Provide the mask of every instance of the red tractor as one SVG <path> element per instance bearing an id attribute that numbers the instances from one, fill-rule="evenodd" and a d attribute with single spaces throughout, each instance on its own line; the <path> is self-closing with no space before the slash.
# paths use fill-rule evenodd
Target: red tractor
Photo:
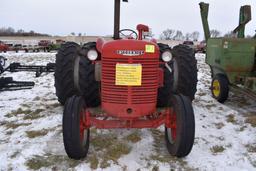
<path id="1" fill-rule="evenodd" d="M 115 0 L 115 19 L 114 40 L 110 41 L 106 41 L 100 37 L 96 42 L 85 43 L 82 47 L 77 44 L 72 42 L 68 42 L 62 45 L 56 56 L 55 82 L 56 94 L 60 103 L 65 105 L 63 116 L 63 139 L 66 152 L 69 157 L 75 159 L 80 159 L 86 157 L 89 146 L 90 128 L 94 127 L 102 129 L 127 128 L 156 128 L 164 124 L 165 128 L 165 138 L 168 150 L 170 154 L 178 157 L 183 157 L 189 154 L 193 146 L 195 127 L 194 114 L 191 102 L 194 98 L 196 90 L 197 80 L 197 63 L 194 54 L 193 49 L 185 45 L 177 45 L 172 49 L 167 45 L 161 43 L 157 43 L 155 39 L 149 40 L 143 40 L 145 33 L 149 31 L 148 26 L 140 24 L 137 27 L 138 33 L 129 29 L 119 30 L 120 0 Z M 103 112 L 101 113 L 93 113 L 92 109 L 99 106 Z"/>

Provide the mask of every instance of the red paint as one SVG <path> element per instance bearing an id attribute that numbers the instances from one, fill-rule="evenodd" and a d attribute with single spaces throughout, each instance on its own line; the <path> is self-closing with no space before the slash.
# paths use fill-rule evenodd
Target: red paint
<path id="1" fill-rule="evenodd" d="M 80 141 L 83 141 L 84 139 L 85 124 L 85 122 L 84 118 L 85 118 L 83 110 L 80 112 L 80 126 L 79 124 L 80 132 Z"/>
<path id="2" fill-rule="evenodd" d="M 101 56 L 102 62 L 101 85 L 102 109 L 112 116 L 126 118 L 135 118 L 139 116 L 144 116 L 153 113 L 156 109 L 157 92 L 159 85 L 158 81 L 159 71 L 159 50 L 158 46 L 151 42 L 146 41 L 132 40 L 116 40 L 105 43 L 102 52 Z M 129 64 L 133 63 L 142 65 L 142 86 L 119 86 L 115 85 L 115 67 L 117 63 L 125 63 Z M 137 56 L 126 56 L 117 54 L 117 50 L 143 50 L 145 54 Z M 145 53 L 145 45 L 151 45 L 155 46 L 155 53 Z M 127 112 L 128 108 L 132 110 L 132 114 Z"/>
<path id="3" fill-rule="evenodd" d="M 105 41 L 103 38 L 98 38 L 96 42 L 96 48 L 98 52 L 102 53 L 102 49 L 104 45 Z"/>
<path id="4" fill-rule="evenodd" d="M 142 40 L 143 36 L 143 32 L 149 32 L 149 27 L 145 25 L 141 24 L 139 24 L 138 23 L 137 28 L 139 34 L 138 39 L 141 40 Z"/>
<path id="5" fill-rule="evenodd" d="M 0 52 L 5 52 L 9 50 L 9 46 L 5 44 L 0 42 Z"/>
<path id="6" fill-rule="evenodd" d="M 90 113 L 88 108 L 88 110 L 83 114 L 86 115 L 86 123 L 89 123 L 89 125 L 83 127 L 86 128 L 91 127 L 95 127 L 101 129 L 106 129 L 125 128 L 156 128 L 162 125 L 162 124 L 169 125 L 170 125 L 170 117 L 169 113 L 166 113 L 166 111 L 167 110 L 158 112 L 153 115 L 152 114 L 145 117 L 139 117 L 131 119 L 114 117 L 109 117 L 109 115 L 105 113 L 103 113 L 96 115 Z"/>
<path id="7" fill-rule="evenodd" d="M 156 128 L 163 124 L 170 128 L 174 128 L 174 125 L 171 119 L 175 119 L 170 113 L 170 109 L 159 112 L 157 112 L 156 108 L 158 88 L 163 86 L 164 82 L 164 71 L 160 66 L 162 63 L 159 58 L 160 54 L 159 48 L 155 40 L 148 41 L 127 39 L 125 40 L 115 40 L 107 42 L 101 38 L 97 40 L 96 48 L 101 53 L 101 60 L 96 62 L 101 63 L 101 107 L 104 113 L 98 115 L 92 114 L 88 108 L 84 113 L 86 119 L 80 123 L 81 127 L 81 132 L 86 128 L 93 127 L 106 129 L 113 128 Z M 121 86 L 115 85 L 115 69 L 117 63 L 128 64 L 142 64 L 142 86 Z M 149 30 L 148 26 L 142 25 L 138 25 L 137 28 L 139 32 L 139 39 L 142 39 L 142 33 Z M 130 51 L 132 52 L 137 51 L 142 52 L 135 55 L 130 55 L 119 53 L 121 51 Z M 155 50 L 154 52 L 146 52 L 146 45 L 153 45 Z"/>
<path id="8" fill-rule="evenodd" d="M 171 129 L 171 135 L 173 140 L 176 140 L 177 134 L 177 119 L 176 112 L 172 109 L 174 108 L 167 108 L 166 111 L 166 121 L 165 125 L 166 127 Z"/>
<path id="9" fill-rule="evenodd" d="M 163 87 L 164 85 L 164 73 L 163 68 L 158 68 L 158 83 L 159 87 Z"/>

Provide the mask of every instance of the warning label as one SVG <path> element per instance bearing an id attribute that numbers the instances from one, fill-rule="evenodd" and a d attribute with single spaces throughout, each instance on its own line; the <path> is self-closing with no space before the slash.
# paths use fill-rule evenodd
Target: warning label
<path id="1" fill-rule="evenodd" d="M 120 63 L 116 64 L 115 83 L 115 85 L 134 86 L 141 86 L 142 78 L 142 65 L 140 64 L 118 64 Z"/>
<path id="2" fill-rule="evenodd" d="M 145 45 L 145 52 L 148 53 L 155 53 L 155 46 L 153 45 Z"/>

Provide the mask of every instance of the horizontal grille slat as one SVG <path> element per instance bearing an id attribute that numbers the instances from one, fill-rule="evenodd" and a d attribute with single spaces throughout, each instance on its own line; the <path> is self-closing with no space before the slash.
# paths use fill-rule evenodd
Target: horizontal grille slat
<path id="1" fill-rule="evenodd" d="M 103 102 L 119 104 L 127 104 L 129 100 L 131 104 L 137 104 L 156 103 L 157 96 L 158 82 L 158 76 L 159 58 L 147 58 L 143 56 L 129 57 L 118 58 L 110 57 L 106 57 L 102 56 L 102 78 L 101 82 L 102 100 Z M 131 86 L 129 89 L 128 86 L 119 86 L 115 85 L 115 67 L 117 63 L 132 64 L 142 64 L 142 86 Z M 127 93 L 130 92 L 130 96 L 129 93 Z"/>

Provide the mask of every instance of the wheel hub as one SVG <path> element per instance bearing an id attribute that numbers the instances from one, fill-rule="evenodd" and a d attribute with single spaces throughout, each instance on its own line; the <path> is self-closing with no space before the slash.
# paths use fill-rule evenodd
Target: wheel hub
<path id="1" fill-rule="evenodd" d="M 169 112 L 168 112 L 170 116 L 170 128 L 167 128 L 168 138 L 169 142 L 173 144 L 175 142 L 177 135 L 177 119 L 176 114 L 172 109 L 168 109 Z"/>
<path id="2" fill-rule="evenodd" d="M 86 118 L 84 110 L 83 109 L 80 113 L 80 126 L 79 124 L 80 128 L 80 141 L 82 146 L 84 146 L 86 144 L 87 138 L 87 132 L 88 132 L 85 125 L 86 123 Z"/>
<path id="3" fill-rule="evenodd" d="M 220 95 L 220 84 L 218 80 L 214 80 L 213 83 L 212 88 L 213 94 L 216 98 L 217 97 Z"/>

